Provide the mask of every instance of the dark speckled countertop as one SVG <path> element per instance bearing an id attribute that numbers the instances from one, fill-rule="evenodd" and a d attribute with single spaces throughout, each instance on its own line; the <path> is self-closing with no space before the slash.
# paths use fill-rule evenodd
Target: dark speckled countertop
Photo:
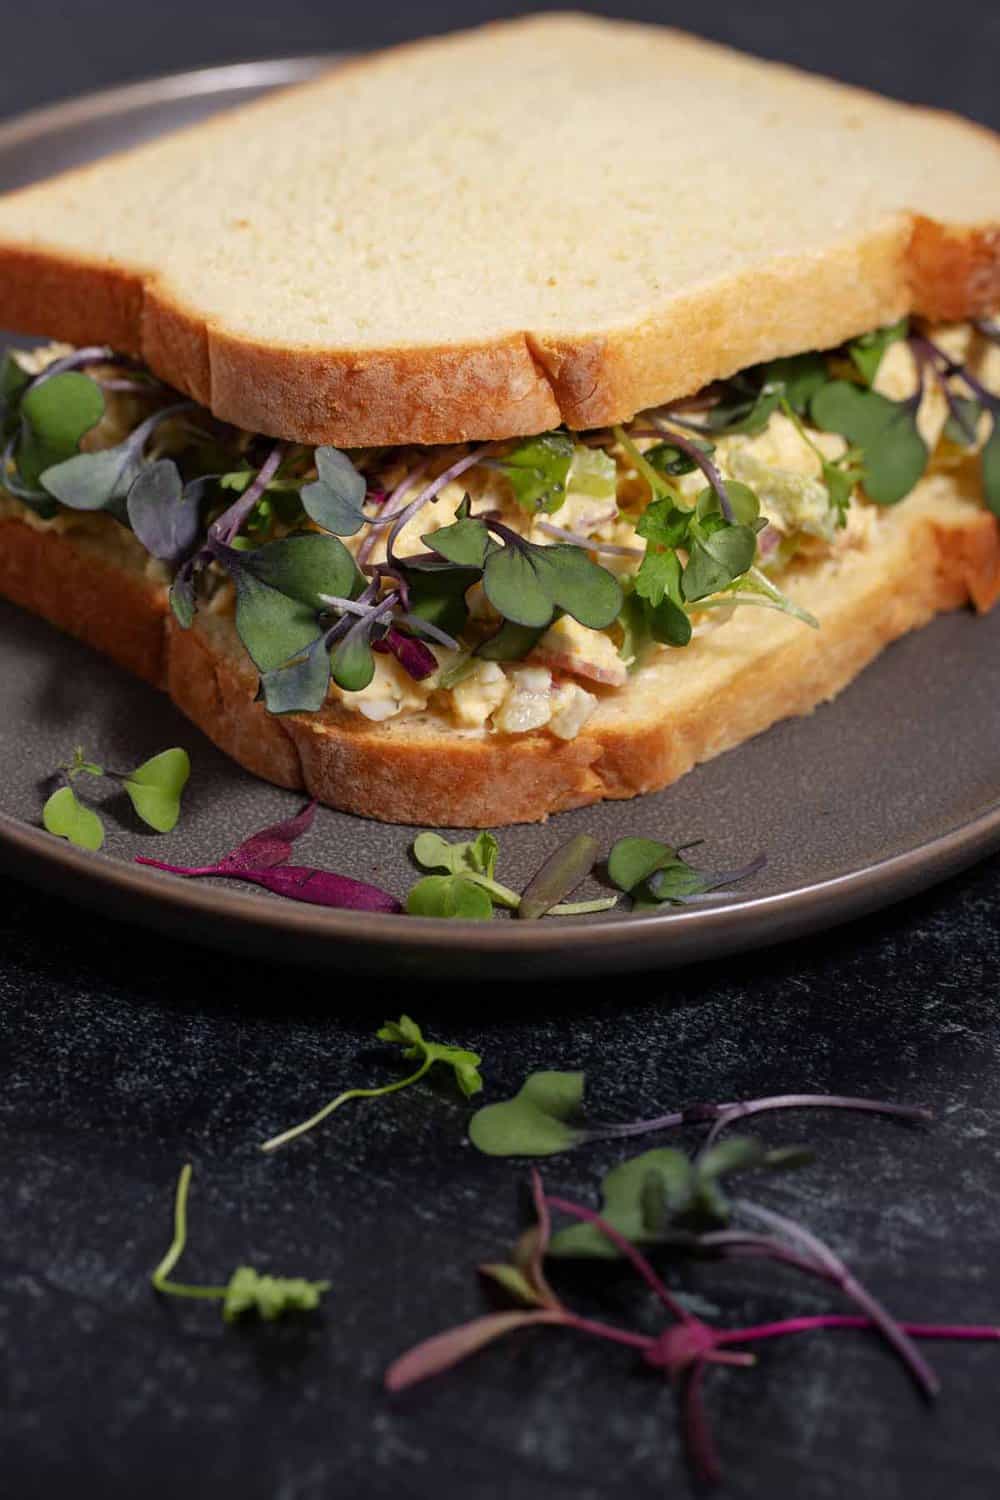
<path id="1" fill-rule="evenodd" d="M 906 904 L 817 939 L 721 964 L 615 984 L 417 989 L 267 966 L 154 939 L 0 881 L 0 1491 L 16 1500 L 79 1494 L 143 1500 L 343 1500 L 433 1496 L 472 1500 L 681 1496 L 691 1494 L 669 1391 L 630 1359 L 551 1332 L 501 1344 L 456 1374 L 398 1400 L 379 1391 L 386 1362 L 414 1341 L 485 1307 L 473 1266 L 507 1248 L 519 1223 L 519 1170 L 478 1156 L 464 1141 L 465 1108 L 445 1085 L 347 1109 L 325 1133 L 269 1160 L 255 1143 L 343 1087 L 396 1075 L 370 1038 L 382 1015 L 410 1009 L 431 1033 L 481 1050 L 494 1098 L 514 1089 L 531 1066 L 585 1067 L 596 1115 L 626 1118 L 689 1100 L 819 1088 L 924 1101 L 939 1114 L 932 1132 L 843 1116 L 767 1120 L 759 1130 L 771 1142 L 810 1138 L 820 1150 L 814 1167 L 757 1189 L 829 1239 L 901 1317 L 1000 1323 L 1000 1022 L 997 1015 L 999 859 Z M 999 1348 L 935 1347 L 945 1394 L 929 1414 L 894 1360 L 865 1335 L 838 1333 L 767 1346 L 757 1370 L 714 1373 L 708 1396 L 728 1477 L 721 1494 L 747 1500 L 986 1500 L 1000 1491 Z M 23 9 L 6 0 L 0 58 L 0 112 L 156 71 L 242 57 L 367 45 L 503 10 L 472 3 L 349 6 L 308 0 L 142 6 L 120 0 L 39 0 Z M 734 6 L 685 0 L 620 9 L 689 25 L 744 46 L 999 122 L 995 87 L 1000 11 L 989 2 Z M 145 1278 L 165 1247 L 173 1182 L 184 1159 L 196 1162 L 189 1275 L 214 1281 L 238 1262 L 331 1278 L 334 1288 L 318 1318 L 227 1331 L 211 1308 L 155 1302 Z M 721 1320 L 753 1321 L 835 1305 L 790 1275 L 762 1278 L 704 1266 L 686 1283 L 717 1306 Z M 551 1184 L 584 1198 L 621 1151 L 604 1144 L 548 1165 Z M 607 1313 L 641 1316 L 626 1278 L 612 1277 Z"/>

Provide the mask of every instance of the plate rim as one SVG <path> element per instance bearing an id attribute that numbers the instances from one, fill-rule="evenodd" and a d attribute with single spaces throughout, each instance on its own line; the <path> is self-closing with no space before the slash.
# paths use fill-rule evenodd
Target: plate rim
<path id="1" fill-rule="evenodd" d="M 461 952 L 467 956 L 547 960 L 566 954 L 568 935 L 588 954 L 619 968 L 663 966 L 742 951 L 831 926 L 908 896 L 954 873 L 1000 847 L 1000 802 L 997 798 L 968 819 L 885 858 L 770 895 L 744 898 L 705 908 L 675 908 L 633 920 L 605 917 L 524 924 L 510 921 L 482 923 L 407 916 L 403 922 L 378 914 L 300 906 L 211 883 L 203 884 L 73 848 L 42 829 L 0 810 L 0 869 L 38 886 L 54 875 L 61 885 L 82 880 L 84 905 L 101 906 L 100 897 L 115 898 L 131 918 L 157 925 L 157 919 L 192 917 L 223 924 L 219 935 L 256 949 L 271 949 L 275 939 L 310 939 L 309 957 L 321 947 L 354 958 L 360 950 L 388 948 L 411 958 Z M 237 107 L 240 93 L 306 81 L 350 55 L 340 50 L 249 60 L 166 73 L 72 96 L 0 120 L 0 151 L 34 142 L 48 132 L 174 100 L 231 90 Z"/>

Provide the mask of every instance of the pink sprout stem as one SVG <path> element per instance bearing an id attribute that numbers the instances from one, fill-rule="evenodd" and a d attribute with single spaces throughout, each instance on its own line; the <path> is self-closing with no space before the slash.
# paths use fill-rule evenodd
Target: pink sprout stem
<path id="1" fill-rule="evenodd" d="M 656 1273 L 651 1264 L 629 1240 L 597 1213 L 560 1197 L 545 1195 L 548 1207 L 593 1225 L 633 1266 L 651 1289 L 678 1321 L 685 1322 L 694 1321 L 692 1314 L 667 1288 Z"/>
<path id="2" fill-rule="evenodd" d="M 720 1345 L 762 1341 L 770 1338 L 813 1331 L 840 1329 L 874 1330 L 877 1325 L 869 1318 L 857 1315 L 825 1314 L 783 1320 L 717 1333 L 715 1342 Z M 902 1321 L 899 1325 L 906 1334 L 913 1338 L 972 1341 L 1000 1341 L 1000 1325 L 933 1324 Z"/>

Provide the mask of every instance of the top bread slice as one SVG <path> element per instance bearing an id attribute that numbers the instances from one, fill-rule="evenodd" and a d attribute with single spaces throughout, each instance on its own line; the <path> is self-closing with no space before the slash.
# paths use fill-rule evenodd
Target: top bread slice
<path id="1" fill-rule="evenodd" d="M 658 28 L 564 15 L 536 17 L 390 50 L 175 135 L 0 199 L 0 327 L 82 343 L 101 342 L 140 357 L 159 375 L 239 427 L 315 444 L 447 443 L 607 424 L 770 357 L 833 345 L 910 311 L 943 320 L 989 312 L 1000 303 L 1000 139 L 956 117 L 910 107 Z"/>

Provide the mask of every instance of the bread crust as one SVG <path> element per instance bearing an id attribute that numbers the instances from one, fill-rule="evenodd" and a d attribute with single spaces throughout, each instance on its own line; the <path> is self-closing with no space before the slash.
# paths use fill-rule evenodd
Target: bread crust
<path id="1" fill-rule="evenodd" d="M 490 341 L 355 349 L 302 347 L 238 337 L 184 302 L 154 268 L 94 261 L 10 240 L 0 243 L 0 322 L 15 331 L 112 346 L 143 359 L 162 378 L 240 428 L 312 444 L 444 444 L 527 435 L 563 423 L 578 430 L 630 419 L 639 410 L 684 395 L 759 361 L 814 348 L 827 348 L 908 313 L 949 320 L 981 315 L 1000 306 L 1000 224 L 947 225 L 907 211 L 905 206 L 872 233 L 807 256 L 784 256 L 750 274 L 735 275 L 672 298 L 650 316 L 606 330 L 551 338 L 526 329 Z M 351 63 L 347 71 L 405 62 L 405 53 L 440 44 L 432 39 Z M 726 56 L 725 50 L 664 30 L 681 47 Z M 995 144 L 1000 173 L 1000 147 L 992 133 L 965 121 L 962 128 Z M 534 26 L 573 25 L 552 17 L 507 24 Z M 197 127 L 207 144 L 227 117 Z M 68 175 L 85 187 L 87 167 Z"/>
<path id="2" fill-rule="evenodd" d="M 703 690 L 673 701 L 667 688 L 640 701 L 609 692 L 593 720 L 576 739 L 565 743 L 544 732 L 515 736 L 461 732 L 428 714 L 375 724 L 335 705 L 318 714 L 272 717 L 256 699 L 257 678 L 225 617 L 202 614 L 184 631 L 169 612 L 164 588 L 100 555 L 98 543 L 71 532 L 41 531 L 16 518 L 0 521 L 0 592 L 82 639 L 169 693 L 175 704 L 227 754 L 258 776 L 345 811 L 386 821 L 431 826 L 477 827 L 544 820 L 549 814 L 604 799 L 626 798 L 667 786 L 700 762 L 733 747 L 785 717 L 803 714 L 836 695 L 893 639 L 970 600 L 984 611 L 1000 598 L 1000 528 L 992 515 L 962 499 L 958 485 L 914 495 L 912 519 L 902 519 L 886 564 L 876 557 L 863 588 L 828 587 L 819 633 L 774 614 L 753 624 L 749 651 L 727 653 L 726 630 L 706 645 L 705 660 L 723 661 L 723 672 Z M 812 586 L 805 578 L 799 595 L 808 605 Z"/>

